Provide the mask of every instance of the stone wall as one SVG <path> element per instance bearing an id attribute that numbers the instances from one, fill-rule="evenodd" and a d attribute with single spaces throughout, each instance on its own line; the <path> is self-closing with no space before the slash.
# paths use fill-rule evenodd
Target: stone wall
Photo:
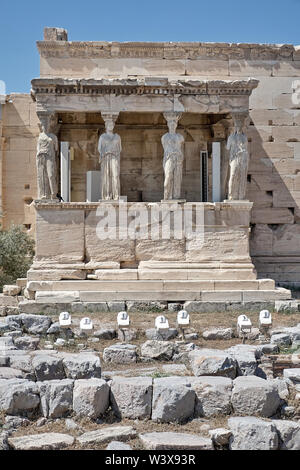
<path id="1" fill-rule="evenodd" d="M 2 151 L 0 150 L 0 156 L 2 152 L 2 168 L 1 174 L 2 198 L 3 228 L 7 229 L 13 224 L 18 224 L 23 225 L 25 230 L 34 237 L 35 231 L 35 213 L 32 202 L 37 196 L 36 169 L 35 159 L 36 155 L 36 144 L 39 131 L 38 126 L 38 120 L 35 109 L 35 106 L 29 94 L 11 94 L 6 97 L 6 102 L 2 107 Z"/>
<path id="2" fill-rule="evenodd" d="M 251 77 L 259 79 L 259 84 L 250 97 L 250 114 L 251 120 L 248 132 L 251 158 L 249 170 L 247 196 L 254 204 L 252 215 L 251 252 L 260 277 L 270 277 L 279 282 L 300 282 L 300 106 L 297 102 L 293 88 L 300 75 L 300 48 L 288 45 L 177 43 L 125 43 L 48 41 L 38 41 L 38 47 L 41 57 L 41 77 L 98 78 L 107 77 L 166 76 L 174 78 L 213 79 L 241 79 Z M 35 198 L 36 191 L 34 158 L 37 132 L 37 120 L 35 106 L 28 95 L 14 95 L 9 96 L 10 101 L 3 106 L 3 134 L 5 145 L 2 168 L 4 225 L 6 227 L 13 222 L 30 225 L 33 234 L 33 213 L 24 198 Z M 159 167 L 160 145 L 160 131 L 121 131 L 125 151 L 123 157 L 122 186 L 128 189 L 129 200 L 140 200 L 140 191 L 144 191 L 143 200 L 161 199 L 162 171 Z M 184 187 L 195 187 L 195 180 L 198 170 L 195 156 L 202 146 L 192 134 L 186 141 L 187 162 L 192 162 L 192 166 L 186 170 L 183 182 Z M 80 200 L 85 190 L 84 184 L 80 182 L 83 158 L 82 149 L 77 149 L 79 171 L 74 171 L 74 182 L 78 181 L 78 191 L 74 191 L 74 200 Z M 190 201 L 194 196 L 194 190 L 184 196 Z M 150 161 L 152 174 L 148 173 Z"/>

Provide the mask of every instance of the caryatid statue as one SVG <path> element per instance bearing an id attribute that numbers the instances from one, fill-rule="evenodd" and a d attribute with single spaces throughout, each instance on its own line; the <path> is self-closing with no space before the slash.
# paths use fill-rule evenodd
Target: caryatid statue
<path id="1" fill-rule="evenodd" d="M 122 149 L 121 146 L 121 139 L 119 135 L 113 133 L 115 122 L 119 114 L 110 114 L 102 113 L 102 116 L 105 122 L 105 126 L 106 132 L 100 136 L 98 144 L 98 149 L 100 156 L 101 178 L 101 186 L 102 200 L 118 200 L 120 196 L 120 154 Z"/>
<path id="2" fill-rule="evenodd" d="M 229 136 L 227 142 L 227 149 L 229 152 L 229 160 L 230 172 L 228 188 L 228 200 L 244 200 L 246 196 L 247 175 L 249 158 L 248 147 L 248 142 L 247 135 L 243 132 L 248 118 L 248 113 L 232 113 L 234 128 L 233 132 Z"/>
<path id="3" fill-rule="evenodd" d="M 168 125 L 169 132 L 163 135 L 161 140 L 164 151 L 163 165 L 165 178 L 164 179 L 164 200 L 173 200 L 180 199 L 181 191 L 182 173 L 182 169 L 184 157 L 183 144 L 184 146 L 184 137 L 180 134 L 176 132 L 177 125 L 181 115 L 181 113 L 173 112 L 163 113 Z"/>
<path id="4" fill-rule="evenodd" d="M 52 115 L 48 113 L 38 113 L 41 131 L 38 138 L 37 147 L 37 153 L 36 157 L 37 171 L 38 195 L 38 199 L 51 199 L 53 200 L 57 198 L 58 189 L 57 176 L 57 165 L 56 161 L 59 148 L 57 136 L 51 132 L 51 125 Z"/>

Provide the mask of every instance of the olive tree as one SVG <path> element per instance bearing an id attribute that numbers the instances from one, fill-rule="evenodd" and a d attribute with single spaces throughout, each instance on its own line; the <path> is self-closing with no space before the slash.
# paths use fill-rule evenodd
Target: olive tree
<path id="1" fill-rule="evenodd" d="M 13 226 L 8 230 L 0 230 L 0 289 L 2 292 L 3 285 L 15 283 L 17 278 L 26 277 L 26 274 L 32 262 L 34 254 L 34 241 L 28 234 L 24 232 L 21 226 Z"/>

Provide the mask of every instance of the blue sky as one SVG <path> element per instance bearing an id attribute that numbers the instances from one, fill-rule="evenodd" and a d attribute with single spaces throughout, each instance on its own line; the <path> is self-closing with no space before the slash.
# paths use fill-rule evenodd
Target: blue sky
<path id="1" fill-rule="evenodd" d="M 114 0 L 87 0 L 80 2 L 66 0 L 38 1 L 30 1 L 2 0 L 0 7 L 0 79 L 6 82 L 6 92 L 30 92 L 30 79 L 39 76 L 39 58 L 35 43 L 36 40 L 42 40 L 44 26 L 65 27 L 68 31 L 70 41 L 83 41 L 178 41 L 276 43 L 300 44 L 300 0 L 186 0 Z"/>

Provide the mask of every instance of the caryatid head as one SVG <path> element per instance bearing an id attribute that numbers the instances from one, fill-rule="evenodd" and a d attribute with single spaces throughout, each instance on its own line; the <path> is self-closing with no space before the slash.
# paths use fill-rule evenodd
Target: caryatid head
<path id="1" fill-rule="evenodd" d="M 102 113 L 103 121 L 104 119 L 105 125 L 106 133 L 112 134 L 113 132 L 116 120 L 117 120 L 118 114 L 112 114 Z"/>
<path id="2" fill-rule="evenodd" d="M 248 117 L 249 119 L 249 114 L 245 112 L 243 113 L 232 113 L 232 115 L 234 126 L 234 132 L 237 133 L 243 133 L 244 130 L 247 125 Z"/>
<path id="3" fill-rule="evenodd" d="M 47 133 L 51 132 L 53 127 L 55 123 L 54 115 L 52 113 L 48 113 L 42 112 L 44 113 L 37 113 L 39 118 L 40 124 L 39 122 L 40 131 L 46 133 Z"/>
<path id="4" fill-rule="evenodd" d="M 182 113 L 172 112 L 167 112 L 163 114 L 165 119 L 166 119 L 169 131 L 169 133 L 174 134 L 176 133 L 177 125 Z"/>

